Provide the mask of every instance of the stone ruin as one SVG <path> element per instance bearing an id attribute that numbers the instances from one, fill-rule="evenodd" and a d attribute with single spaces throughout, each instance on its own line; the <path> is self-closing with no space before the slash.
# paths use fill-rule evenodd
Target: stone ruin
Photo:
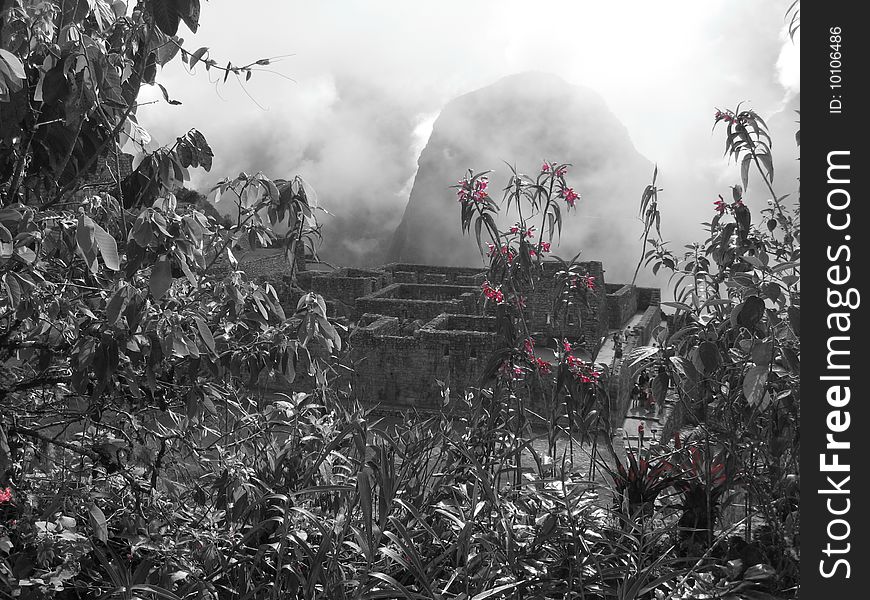
<path id="1" fill-rule="evenodd" d="M 376 269 L 342 268 L 331 271 L 304 270 L 296 274 L 299 287 L 322 295 L 327 301 L 330 314 L 344 318 L 350 326 L 349 348 L 354 384 L 358 397 L 391 413 L 411 408 L 425 412 L 439 410 L 443 385 L 456 392 L 479 385 L 481 375 L 492 351 L 496 349 L 495 317 L 481 303 L 481 285 L 487 276 L 482 268 L 393 263 Z M 618 330 L 624 338 L 623 352 L 626 356 L 633 347 L 649 343 L 653 330 L 661 322 L 660 289 L 605 283 L 603 263 L 595 261 L 581 263 L 587 274 L 595 277 L 597 292 L 588 296 L 588 304 L 580 307 L 580 318 L 557 326 L 551 312 L 558 262 L 544 262 L 544 275 L 534 290 L 526 295 L 527 314 L 538 348 L 554 347 L 554 338 L 565 337 L 590 353 L 594 346 L 599 352 L 596 360 L 610 366 L 609 390 L 612 398 L 618 398 L 613 424 L 619 424 L 627 411 L 627 391 L 618 389 L 621 358 L 614 355 L 610 337 Z M 262 254 L 252 261 L 241 260 L 241 267 L 254 276 L 273 282 L 291 312 L 299 296 L 280 273 L 279 261 Z"/>

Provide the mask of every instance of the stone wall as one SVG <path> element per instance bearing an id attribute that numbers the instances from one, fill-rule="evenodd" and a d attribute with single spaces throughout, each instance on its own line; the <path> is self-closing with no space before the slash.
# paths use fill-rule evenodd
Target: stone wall
<path id="1" fill-rule="evenodd" d="M 354 318 L 361 314 L 357 310 L 357 299 L 367 296 L 392 283 L 392 275 L 383 271 L 368 270 L 348 268 L 344 268 L 331 272 L 314 274 L 310 280 L 309 289 L 320 294 L 325 298 L 336 300 L 345 306 Z"/>
<path id="2" fill-rule="evenodd" d="M 652 306 L 659 306 L 661 302 L 661 290 L 658 288 L 644 288 L 638 287 L 637 290 L 638 304 L 639 308 L 643 309 Z"/>
<path id="3" fill-rule="evenodd" d="M 585 340 L 589 349 L 607 332 L 608 326 L 604 276 L 603 264 L 598 261 L 580 263 L 587 274 L 595 277 L 595 290 L 587 293 L 587 303 L 580 306 L 580 318 L 578 322 L 572 318 L 566 318 L 563 325 L 562 319 L 557 319 L 554 313 L 553 299 L 556 292 L 556 273 L 560 267 L 559 263 L 552 261 L 543 262 L 543 275 L 535 288 L 526 298 L 530 328 L 546 337 L 565 337 L 572 341 Z"/>
<path id="4" fill-rule="evenodd" d="M 440 382 L 455 390 L 461 390 L 478 380 L 488 356 L 495 348 L 494 320 L 490 317 L 441 314 L 410 335 L 402 335 L 402 325 L 398 317 L 366 314 L 350 339 L 352 361 L 354 368 L 355 389 L 360 396 L 372 402 L 397 407 L 436 409 L 440 404 Z"/>
<path id="5" fill-rule="evenodd" d="M 394 274 L 394 281 L 404 283 L 436 283 L 460 285 L 474 285 L 475 278 L 484 272 L 484 268 L 464 267 L 436 266 L 415 264 L 395 263 L 390 263 L 381 268 L 385 271 Z M 484 281 L 481 276 L 480 282 Z"/>
<path id="6" fill-rule="evenodd" d="M 608 285 L 607 301 L 608 323 L 610 329 L 620 329 L 638 312 L 638 296 L 636 287 L 626 284 L 621 286 L 617 285 Z"/>
<path id="7" fill-rule="evenodd" d="M 464 314 L 472 314 L 476 312 L 479 289 L 469 286 L 409 283 L 394 283 L 374 293 L 357 299 L 357 310 L 363 313 L 370 313 L 394 316 L 404 319 L 416 319 L 428 321 L 443 313 Z"/>

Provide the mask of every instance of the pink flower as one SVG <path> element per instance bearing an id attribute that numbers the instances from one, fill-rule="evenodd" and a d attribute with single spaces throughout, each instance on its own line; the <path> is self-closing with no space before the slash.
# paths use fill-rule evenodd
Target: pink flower
<path id="1" fill-rule="evenodd" d="M 545 162 L 542 164 L 541 171 L 545 173 L 550 171 L 550 165 L 546 162 Z"/>
<path id="2" fill-rule="evenodd" d="M 549 242 L 544 242 L 542 241 L 540 245 L 541 245 L 541 251 L 544 252 L 550 252 L 551 243 Z"/>
<path id="3" fill-rule="evenodd" d="M 593 291 L 595 290 L 595 277 L 588 275 L 582 275 L 584 276 L 573 277 L 571 280 L 571 288 L 577 287 L 578 283 L 582 283 L 588 290 Z"/>
<path id="4" fill-rule="evenodd" d="M 510 361 L 504 361 L 499 368 L 498 373 L 501 378 L 507 380 L 518 381 L 524 379 L 525 373 L 521 367 L 512 365 Z"/>
<path id="5" fill-rule="evenodd" d="M 486 190 L 488 183 L 487 178 L 483 177 L 472 182 L 466 179 L 461 180 L 459 183 L 460 188 L 457 192 L 458 201 L 462 203 L 466 203 L 470 201 L 477 202 L 483 202 L 488 196 Z"/>
<path id="6" fill-rule="evenodd" d="M 552 365 L 548 362 L 540 358 L 535 358 L 536 367 L 538 368 L 539 373 L 544 375 L 552 373 Z"/>
<path id="7" fill-rule="evenodd" d="M 563 193 L 564 198 L 569 207 L 574 207 L 577 200 L 581 197 L 571 188 L 564 188 Z"/>
<path id="8" fill-rule="evenodd" d="M 721 197 L 714 202 L 714 207 L 715 211 L 722 215 L 726 210 L 726 204 Z"/>
<path id="9" fill-rule="evenodd" d="M 722 120 L 729 123 L 732 123 L 736 121 L 736 119 L 733 114 L 729 111 L 722 111 L 717 109 L 715 115 L 715 120 L 717 121 Z"/>
<path id="10" fill-rule="evenodd" d="M 568 369 L 572 373 L 576 379 L 582 383 L 597 383 L 601 373 L 595 369 L 591 364 L 587 363 L 578 357 L 569 354 L 565 359 Z"/>
<path id="11" fill-rule="evenodd" d="M 572 347 L 570 343 L 565 339 L 564 338 L 562 342 L 564 353 L 568 353 L 572 352 Z"/>
<path id="12" fill-rule="evenodd" d="M 556 175 L 559 176 L 563 176 L 566 174 L 567 170 L 567 166 L 560 166 L 556 171 Z"/>
<path id="13" fill-rule="evenodd" d="M 529 355 L 533 355 L 534 351 L 534 342 L 531 338 L 527 338 L 523 343 L 523 347 L 525 352 Z"/>
<path id="14" fill-rule="evenodd" d="M 485 281 L 482 285 L 482 292 L 486 298 L 494 301 L 500 305 L 504 300 L 503 292 L 497 288 L 492 288 L 489 282 Z"/>
<path id="15" fill-rule="evenodd" d="M 12 497 L 12 493 L 11 488 L 7 487 L 0 490 L 0 503 L 11 502 Z"/>

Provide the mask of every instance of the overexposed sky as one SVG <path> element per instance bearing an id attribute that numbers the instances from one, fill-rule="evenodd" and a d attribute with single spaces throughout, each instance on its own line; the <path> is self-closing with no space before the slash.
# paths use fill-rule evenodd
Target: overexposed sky
<path id="1" fill-rule="evenodd" d="M 714 107 L 727 108 L 746 100 L 765 117 L 771 116 L 799 91 L 799 51 L 784 34 L 789 1 L 716 0 L 651 2 L 394 0 L 291 1 L 285 0 L 212 0 L 203 4 L 199 34 L 179 28 L 188 50 L 207 45 L 218 63 L 244 64 L 265 57 L 291 55 L 268 67 L 279 73 L 259 72 L 244 87 L 231 76 L 227 84 L 212 84 L 220 77 L 199 67 L 192 75 L 177 60 L 158 77 L 182 106 L 170 106 L 161 101 L 140 109 L 139 120 L 157 141 L 169 142 L 192 126 L 203 131 L 217 155 L 212 173 L 194 173 L 193 187 L 203 190 L 222 176 L 260 169 L 273 178 L 302 174 L 330 210 L 385 229 L 396 225 L 401 217 L 420 152 L 441 106 L 456 96 L 490 84 L 502 76 L 526 70 L 548 71 L 598 92 L 626 126 L 638 150 L 673 178 L 674 188 L 691 190 L 693 179 L 724 185 L 730 176 L 722 155 L 722 135 L 710 133 Z M 147 90 L 142 99 L 162 100 L 159 90 Z"/>

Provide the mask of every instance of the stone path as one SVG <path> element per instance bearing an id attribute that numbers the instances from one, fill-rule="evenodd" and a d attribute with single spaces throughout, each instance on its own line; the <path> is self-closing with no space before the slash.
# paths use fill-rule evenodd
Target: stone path
<path id="1" fill-rule="evenodd" d="M 615 357 L 613 339 L 613 334 L 618 331 L 624 331 L 632 328 L 639 323 L 643 316 L 643 312 L 638 312 L 630 318 L 628 322 L 624 326 L 619 329 L 613 329 L 608 331 L 607 336 L 604 343 L 599 351 L 596 362 L 605 364 L 611 366 Z"/>

